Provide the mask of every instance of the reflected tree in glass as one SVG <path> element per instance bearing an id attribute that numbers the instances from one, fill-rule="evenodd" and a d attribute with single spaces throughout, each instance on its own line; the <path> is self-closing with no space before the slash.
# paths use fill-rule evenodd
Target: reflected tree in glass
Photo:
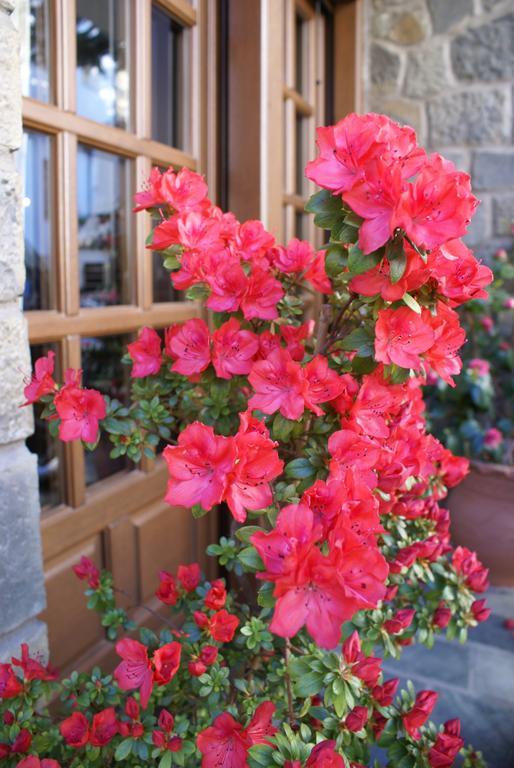
<path id="1" fill-rule="evenodd" d="M 132 3 L 128 0 L 76 0 L 76 31 L 77 65 L 76 79 L 77 95 L 77 113 L 98 122 L 126 129 L 130 128 L 130 43 L 131 11 Z"/>
<path id="2" fill-rule="evenodd" d="M 40 418 L 40 409 L 34 409 L 34 432 L 27 440 L 27 446 L 31 452 L 37 455 L 40 502 L 43 510 L 57 506 L 64 501 L 63 450 L 63 443 L 50 435 L 47 422 Z M 56 379 L 62 378 L 58 346 L 53 344 L 31 346 L 32 367 L 36 360 L 52 351 L 56 354 L 55 363 Z"/>
<path id="3" fill-rule="evenodd" d="M 22 89 L 23 95 L 48 103 L 52 98 L 50 73 L 51 69 L 50 24 L 50 0 L 17 0 L 13 14 L 14 21 L 18 28 L 20 35 L 20 56 Z"/>
<path id="4" fill-rule="evenodd" d="M 130 384 L 130 367 L 122 364 L 121 359 L 125 352 L 126 345 L 131 341 L 131 337 L 124 335 L 98 337 L 85 337 L 81 339 L 81 363 L 83 370 L 83 386 L 110 393 L 111 397 L 123 403 L 128 403 Z M 113 446 L 106 434 L 102 433 L 98 447 L 94 452 L 85 451 L 85 463 L 86 485 L 90 485 L 111 475 L 127 467 L 127 457 L 120 457 L 114 460 L 108 457 Z"/>
<path id="5" fill-rule="evenodd" d="M 24 131 L 22 150 L 19 154 L 19 166 L 23 182 L 24 230 L 26 278 L 23 300 L 24 310 L 47 310 L 55 307 L 54 284 L 52 266 L 52 248 L 51 169 L 52 138 L 45 134 L 33 131 Z"/>
<path id="6" fill-rule="evenodd" d="M 131 223 L 129 207 L 130 197 L 130 162 L 122 157 L 79 144 L 77 172 L 78 196 L 78 230 L 80 282 L 80 304 L 85 307 L 98 307 L 132 302 L 131 260 L 129 256 L 129 228 Z"/>

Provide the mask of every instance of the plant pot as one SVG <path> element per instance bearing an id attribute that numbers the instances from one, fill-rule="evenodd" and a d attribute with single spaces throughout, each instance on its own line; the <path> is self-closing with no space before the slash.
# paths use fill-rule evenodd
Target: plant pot
<path id="1" fill-rule="evenodd" d="M 491 464 L 472 460 L 469 473 L 462 483 L 451 491 L 447 502 L 451 513 L 451 530 L 453 543 L 476 551 L 483 564 L 490 569 L 490 579 L 492 584 L 500 586 L 514 586 L 514 466 Z"/>

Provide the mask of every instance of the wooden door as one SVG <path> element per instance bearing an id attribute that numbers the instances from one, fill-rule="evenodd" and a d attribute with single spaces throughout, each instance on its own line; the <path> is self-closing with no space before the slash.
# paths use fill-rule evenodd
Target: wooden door
<path id="1" fill-rule="evenodd" d="M 84 368 L 84 383 L 124 399 L 128 388 L 127 373 L 119 361 L 123 347 L 144 324 L 158 329 L 199 314 L 199 305 L 176 297 L 156 255 L 144 249 L 150 223 L 147 214 L 132 215 L 132 196 L 147 177 L 152 165 L 186 167 L 205 173 L 215 199 L 215 124 L 216 83 L 207 74 L 215 70 L 217 0 L 42 0 L 25 0 L 17 10 L 22 39 L 23 112 L 25 135 L 21 163 L 24 178 L 27 284 L 24 301 L 34 359 L 53 348 L 61 372 L 67 367 Z M 42 617 L 48 624 L 51 661 L 62 668 L 87 666 L 105 656 L 109 648 L 96 615 L 86 610 L 81 585 L 70 570 L 83 554 L 113 571 L 116 583 L 128 596 L 122 600 L 139 622 L 146 615 L 141 603 L 152 603 L 160 569 L 174 570 L 178 563 L 201 559 L 212 519 L 194 523 L 188 510 L 171 509 L 162 502 L 166 481 L 164 462 L 143 460 L 137 469 L 122 459 L 110 461 L 107 441 L 94 453 L 85 453 L 79 444 L 56 444 L 43 424 L 36 421 L 36 432 L 27 444 L 38 454 L 42 508 L 42 534 L 48 607 Z"/>

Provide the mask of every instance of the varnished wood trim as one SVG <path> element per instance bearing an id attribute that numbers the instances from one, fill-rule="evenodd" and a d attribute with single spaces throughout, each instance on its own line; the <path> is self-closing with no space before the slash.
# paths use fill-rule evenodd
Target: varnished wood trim
<path id="1" fill-rule="evenodd" d="M 310 117 L 314 115 L 315 111 L 314 107 L 304 99 L 304 97 L 295 90 L 286 86 L 283 88 L 283 96 L 285 100 L 291 100 L 294 102 L 297 112 L 306 117 Z"/>
<path id="2" fill-rule="evenodd" d="M 85 501 L 85 467 L 84 450 L 80 441 L 64 443 L 64 456 L 65 498 L 70 507 L 80 507 Z M 75 369 L 81 369 L 81 355 L 80 336 L 70 335 L 63 340 L 62 348 L 63 364 L 64 369 L 71 367 Z"/>
<path id="3" fill-rule="evenodd" d="M 101 124 L 70 112 L 65 112 L 50 104 L 45 104 L 29 98 L 23 98 L 23 118 L 26 126 L 54 133 L 61 131 L 67 131 L 76 135 L 80 141 L 91 144 L 101 149 L 130 157 L 141 155 L 149 156 L 158 164 L 180 167 L 185 166 L 195 171 L 197 163 L 194 157 L 180 150 L 146 138 L 142 138 L 118 128 Z"/>
<path id="4" fill-rule="evenodd" d="M 58 312 L 48 311 L 26 312 L 25 315 L 28 321 L 30 344 L 37 344 L 60 340 L 68 335 L 106 335 L 134 331 L 143 326 L 164 327 L 173 323 L 183 321 L 198 315 L 200 307 L 197 302 L 169 302 L 154 305 L 146 311 L 136 306 L 117 306 L 94 309 L 81 309 L 79 314 L 70 317 Z"/>
<path id="5" fill-rule="evenodd" d="M 307 200 L 299 195 L 295 194 L 288 194 L 284 195 L 282 201 L 284 205 L 291 205 L 298 212 L 304 213 Z"/>
<path id="6" fill-rule="evenodd" d="M 44 562 L 46 562 L 62 553 L 64 541 L 67 549 L 99 533 L 111 522 L 119 518 L 121 509 L 124 515 L 130 515 L 149 504 L 163 498 L 166 486 L 167 470 L 161 458 L 156 463 L 154 471 L 147 474 L 137 470 L 122 472 L 95 484 L 87 489 L 84 503 L 76 509 L 66 506 L 62 506 L 43 517 L 41 527 Z"/>
<path id="7" fill-rule="evenodd" d="M 195 8 L 186 0 L 157 0 L 157 4 L 165 11 L 174 16 L 179 21 L 185 25 L 192 27 L 197 23 L 197 14 Z"/>

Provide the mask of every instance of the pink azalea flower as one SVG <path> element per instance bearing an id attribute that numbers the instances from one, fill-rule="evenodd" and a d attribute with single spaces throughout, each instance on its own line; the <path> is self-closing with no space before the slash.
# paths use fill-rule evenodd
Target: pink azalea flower
<path id="1" fill-rule="evenodd" d="M 228 713 L 223 713 L 214 720 L 213 725 L 201 732 L 197 738 L 197 745 L 202 755 L 202 768 L 217 768 L 221 766 L 225 768 L 245 768 L 247 764 L 248 749 L 255 744 L 266 743 L 269 736 L 273 735 L 277 730 L 272 724 L 272 718 L 275 711 L 275 705 L 270 702 L 263 702 L 257 708 L 248 726 L 245 728 Z"/>
<path id="2" fill-rule="evenodd" d="M 80 439 L 89 443 L 94 443 L 98 435 L 99 423 L 106 415 L 106 405 L 104 397 L 97 391 L 93 389 L 84 389 L 73 384 L 66 384 L 56 395 L 54 400 L 57 414 L 61 421 L 59 425 L 59 438 L 65 442 Z"/>
<path id="3" fill-rule="evenodd" d="M 210 340 L 209 330 L 205 321 L 199 318 L 194 318 L 180 325 L 173 326 L 166 331 L 165 345 L 167 354 L 175 360 L 172 366 L 172 371 L 188 376 L 201 373 L 208 367 L 211 361 Z"/>
<path id="4" fill-rule="evenodd" d="M 375 354 L 378 361 L 388 364 L 394 363 L 399 366 L 419 370 L 422 361 L 420 355 L 428 350 L 434 343 L 434 332 L 430 325 L 419 315 L 408 307 L 403 307 L 399 309 L 386 309 L 379 312 L 375 330 Z"/>
<path id="5" fill-rule="evenodd" d="M 233 470 L 236 454 L 234 439 L 215 435 L 213 428 L 198 422 L 194 422 L 185 428 L 179 436 L 177 446 L 168 445 L 164 450 L 163 455 L 168 467 L 169 479 L 166 500 L 171 506 L 190 507 L 199 503 L 206 511 L 222 501 L 225 494 L 228 474 Z"/>
<path id="6" fill-rule="evenodd" d="M 296 420 L 302 416 L 305 406 L 305 400 L 304 396 L 306 389 L 305 377 L 302 368 L 294 361 L 286 350 L 278 349 L 271 352 L 265 360 L 255 362 L 248 377 L 250 383 L 256 392 L 249 400 L 248 405 L 251 410 L 258 409 L 269 415 L 278 411 L 286 418 Z"/>
<path id="7" fill-rule="evenodd" d="M 213 352 L 212 361 L 218 378 L 229 379 L 236 375 L 248 374 L 252 367 L 253 359 L 259 348 L 258 337 L 252 332 L 248 330 L 242 330 L 239 321 L 233 317 L 228 321 L 213 333 Z"/>
<path id="8" fill-rule="evenodd" d="M 140 378 L 159 373 L 162 361 L 161 354 L 161 340 L 157 332 L 153 328 L 146 327 L 140 330 L 137 341 L 128 344 L 127 348 L 130 356 L 134 363 L 132 368 L 131 375 L 134 378 Z"/>
<path id="9" fill-rule="evenodd" d="M 135 640 L 128 638 L 123 638 L 116 643 L 116 652 L 123 660 L 116 668 L 114 672 L 114 676 L 120 689 L 125 691 L 139 689 L 140 691 L 140 699 L 142 708 L 146 709 L 153 687 L 153 675 L 150 661 L 148 657 L 147 648 L 141 643 Z"/>
<path id="10" fill-rule="evenodd" d="M 24 389 L 24 394 L 27 401 L 22 405 L 28 405 L 39 401 L 42 397 L 55 391 L 57 386 L 53 378 L 55 354 L 53 351 L 49 351 L 47 355 L 40 358 L 35 362 L 33 375 L 30 383 Z"/>

